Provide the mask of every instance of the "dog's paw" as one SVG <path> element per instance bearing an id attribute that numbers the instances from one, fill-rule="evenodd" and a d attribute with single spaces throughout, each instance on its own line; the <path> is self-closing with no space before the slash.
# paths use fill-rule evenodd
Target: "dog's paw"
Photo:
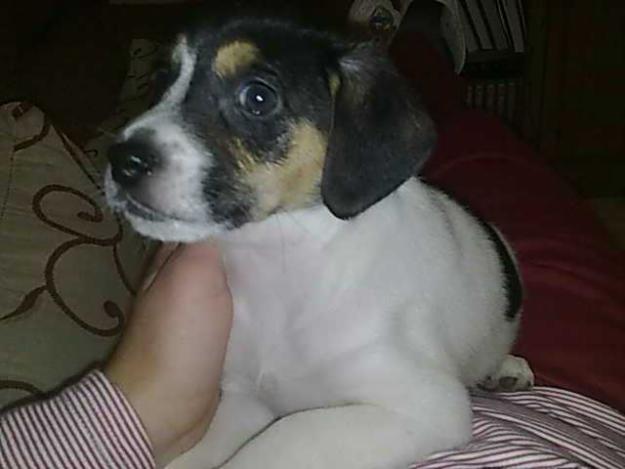
<path id="1" fill-rule="evenodd" d="M 520 391 L 530 389 L 534 384 L 534 375 L 528 363 L 525 359 L 511 355 L 507 355 L 496 373 L 492 374 L 478 384 L 478 387 L 490 391 Z"/>

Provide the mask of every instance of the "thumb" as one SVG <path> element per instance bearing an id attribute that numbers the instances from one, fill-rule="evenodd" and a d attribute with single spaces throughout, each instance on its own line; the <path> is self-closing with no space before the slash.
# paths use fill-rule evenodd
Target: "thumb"
<path id="1" fill-rule="evenodd" d="M 185 291 L 201 289 L 203 294 L 208 295 L 221 293 L 227 289 L 227 280 L 219 251 L 212 241 L 201 242 L 181 245 L 168 256 L 152 282 L 149 288 L 172 288 Z"/>
<path id="2" fill-rule="evenodd" d="M 149 264 L 144 275 L 141 287 L 139 291 L 144 291 L 149 289 L 156 276 L 160 270 L 173 254 L 180 245 L 177 243 L 162 243 L 156 250 L 149 262 Z"/>

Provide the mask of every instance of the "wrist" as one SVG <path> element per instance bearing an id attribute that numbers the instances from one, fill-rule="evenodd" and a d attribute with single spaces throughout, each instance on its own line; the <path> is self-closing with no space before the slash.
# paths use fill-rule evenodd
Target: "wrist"
<path id="1" fill-rule="evenodd" d="M 188 397 L 182 402 L 173 401 L 170 395 L 166 396 L 162 395 L 162 390 L 168 388 L 161 383 L 157 383 L 140 373 L 132 373 L 123 364 L 119 365 L 117 360 L 113 359 L 104 367 L 103 372 L 109 381 L 121 392 L 139 420 L 150 444 L 153 457 L 159 467 L 163 467 L 177 457 L 190 449 L 202 438 L 208 427 L 217 407 L 219 400 L 219 393 L 212 393 L 212 398 L 208 399 L 204 393 L 196 398 L 198 403 L 193 404 Z M 187 413 L 185 407 L 190 405 L 199 411 L 192 416 Z"/>

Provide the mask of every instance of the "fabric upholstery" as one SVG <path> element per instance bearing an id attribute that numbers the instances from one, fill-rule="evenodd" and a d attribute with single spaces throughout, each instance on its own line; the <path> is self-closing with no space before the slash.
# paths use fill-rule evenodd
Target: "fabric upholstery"
<path id="1" fill-rule="evenodd" d="M 111 139 L 109 132 L 91 141 L 82 152 L 39 108 L 25 102 L 14 102 L 0 107 L 0 408 L 20 398 L 50 390 L 107 356 L 114 345 L 123 326 L 126 307 L 134 291 L 150 246 L 107 208 L 101 190 L 102 172 L 106 163 L 105 150 Z M 112 132 L 148 106 L 150 98 L 148 80 L 159 49 L 155 43 L 137 39 L 130 50 L 130 68 L 116 112 L 102 126 Z"/>

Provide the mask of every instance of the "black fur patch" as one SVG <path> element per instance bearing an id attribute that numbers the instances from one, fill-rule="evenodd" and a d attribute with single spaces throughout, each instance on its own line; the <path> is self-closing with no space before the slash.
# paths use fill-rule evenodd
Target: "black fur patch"
<path id="1" fill-rule="evenodd" d="M 418 171 L 428 157 L 436 139 L 434 125 L 422 106 L 388 60 L 373 45 L 365 44 L 346 50 L 338 59 L 337 72 L 341 82 L 335 106 L 334 124 L 329 144 L 322 184 L 322 194 L 325 204 L 338 218 L 351 218 L 385 197 Z"/>
<path id="2" fill-rule="evenodd" d="M 521 308 L 523 299 L 523 288 L 519 273 L 508 249 L 495 229 L 487 222 L 479 218 L 477 218 L 493 243 L 501 263 L 504 276 L 507 302 L 507 307 L 505 313 L 505 317 L 509 320 L 515 319 Z"/>
<path id="3" fill-rule="evenodd" d="M 462 207 L 462 209 L 475 219 L 484 230 L 486 234 L 493 244 L 502 267 L 502 273 L 504 277 L 504 286 L 506 293 L 507 306 L 504 314 L 506 318 L 511 321 L 515 319 L 520 312 L 523 300 L 524 292 L 520 274 L 512 257 L 507 247 L 498 232 L 494 229 L 492 225 L 479 216 L 462 201 L 446 190 L 432 184 L 430 185 L 446 195 Z"/>
<path id="4" fill-rule="evenodd" d="M 227 226 L 230 229 L 238 228 L 251 220 L 252 216 L 250 202 L 251 198 L 249 189 L 233 183 L 234 178 L 227 174 L 233 170 L 224 167 L 220 164 L 211 170 L 210 175 L 204 180 L 203 191 L 210 207 L 214 222 Z"/>

